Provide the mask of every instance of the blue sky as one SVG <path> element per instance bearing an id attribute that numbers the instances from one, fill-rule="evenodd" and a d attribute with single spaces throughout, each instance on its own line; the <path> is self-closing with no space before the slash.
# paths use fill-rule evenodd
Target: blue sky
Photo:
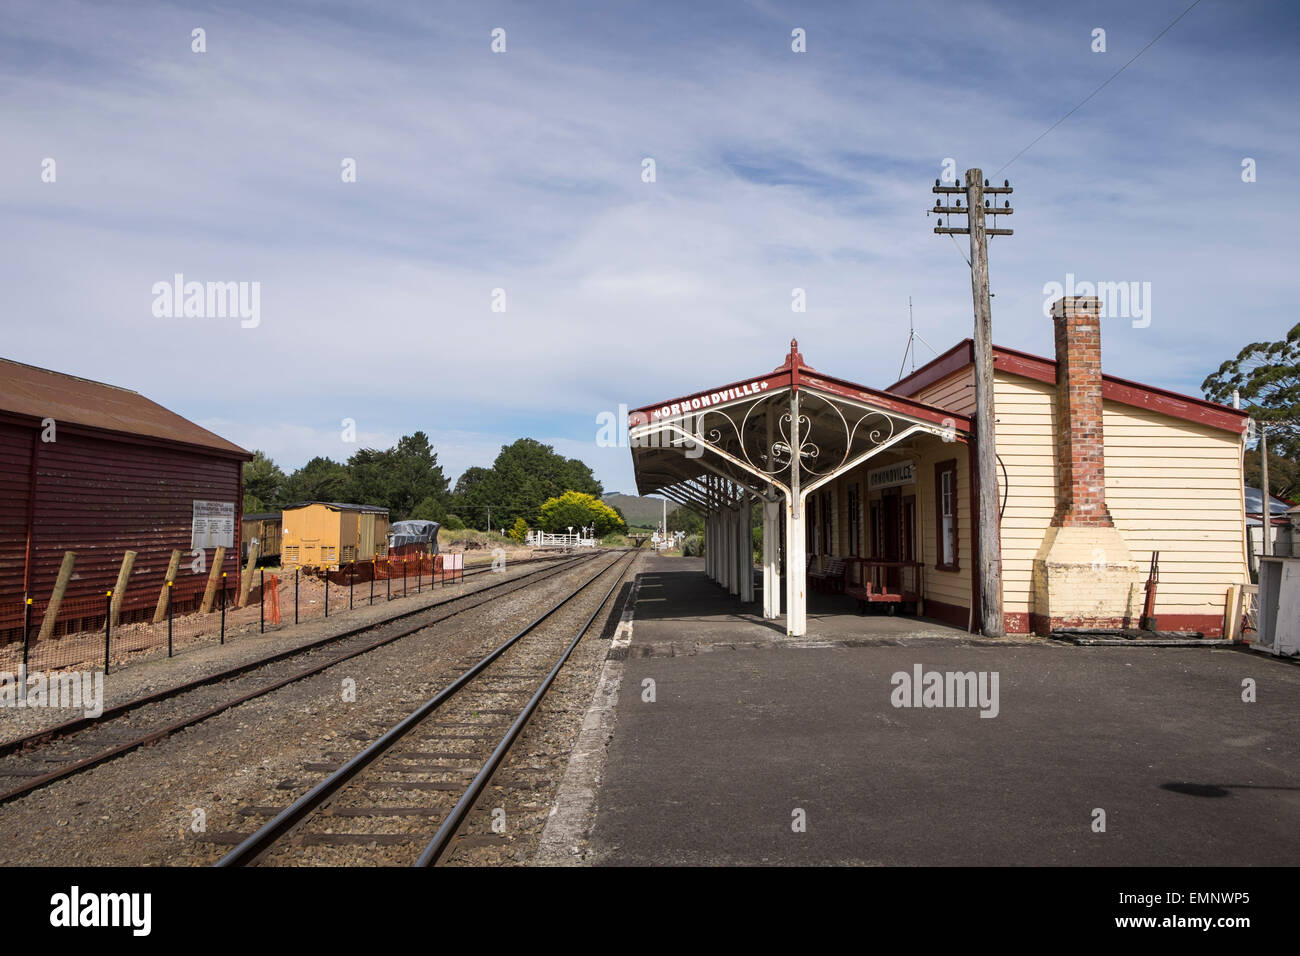
<path id="1" fill-rule="evenodd" d="M 969 274 L 952 240 L 932 234 L 930 187 L 947 157 L 1014 184 L 1014 236 L 991 244 L 995 342 L 1050 355 L 1052 323 L 1042 315 L 1044 283 L 1077 280 L 1151 283 L 1150 325 L 1103 321 L 1103 362 L 1110 373 L 1195 394 L 1203 377 L 1250 340 L 1279 338 L 1294 322 L 1298 245 L 1284 188 L 1300 145 L 1296 6 L 1205 0 L 1092 100 L 1003 171 L 998 168 L 1085 97 L 1182 12 L 1191 0 L 1110 3 L 576 4 L 89 4 L 9 1 L 0 31 L 0 275 L 6 291 L 3 356 L 133 388 L 291 469 L 317 453 L 343 460 L 359 446 L 341 440 L 342 419 L 356 420 L 359 444 L 384 447 L 418 427 L 430 434 L 450 475 L 492 460 L 500 445 L 527 434 L 590 463 L 608 490 L 633 490 L 627 449 L 595 447 L 598 413 L 647 404 L 776 367 L 795 335 L 809 364 L 841 377 L 883 387 L 898 377 L 911 295 L 918 332 L 940 352 L 971 332 Z M 237 318 L 155 318 L 151 286 L 179 272 L 188 280 L 260 282 L 260 325 L 242 329 Z M 791 312 L 792 288 L 806 289 L 807 312 Z M 791 52 L 793 28 L 806 30 L 807 53 Z M 1243 158 L 1256 160 L 1257 183 L 1241 182 Z M 341 181 L 342 159 L 356 159 L 357 182 Z M 506 53 L 491 52 L 491 31 L 506 30 Z M 192 29 L 206 31 L 206 53 L 191 52 Z M 643 158 L 655 159 L 657 181 L 641 182 Z M 56 160 L 56 182 L 41 182 L 43 159 Z M 1106 53 L 1090 50 L 1096 27 L 1106 29 Z M 494 288 L 506 290 L 506 312 L 490 310 Z"/>

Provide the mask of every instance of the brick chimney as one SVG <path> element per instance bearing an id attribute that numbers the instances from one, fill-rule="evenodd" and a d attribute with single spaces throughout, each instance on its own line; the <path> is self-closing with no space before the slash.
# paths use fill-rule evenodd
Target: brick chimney
<path id="1" fill-rule="evenodd" d="M 1053 305 L 1057 366 L 1054 436 L 1056 464 L 1056 508 L 1034 561 L 1030 607 L 1030 627 L 1041 635 L 1062 627 L 1114 628 L 1131 625 L 1136 619 L 1139 571 L 1121 532 L 1114 525 L 1105 500 L 1102 379 L 1100 349 L 1099 298 L 1090 296 L 1061 298 Z"/>
<path id="2" fill-rule="evenodd" d="M 1059 299 L 1053 306 L 1057 368 L 1056 397 L 1057 427 L 1055 441 L 1057 464 L 1056 483 L 1057 503 L 1051 524 L 1063 527 L 1079 526 L 1112 527 L 1113 523 L 1105 499 L 1102 378 L 1100 340 L 1099 299 L 1093 296 L 1075 296 Z"/>

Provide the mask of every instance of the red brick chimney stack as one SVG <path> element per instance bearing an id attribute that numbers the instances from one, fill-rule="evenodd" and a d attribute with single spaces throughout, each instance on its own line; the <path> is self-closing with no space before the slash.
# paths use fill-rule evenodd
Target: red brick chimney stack
<path id="1" fill-rule="evenodd" d="M 1053 306 L 1057 368 L 1056 397 L 1057 430 L 1055 439 L 1057 462 L 1057 505 L 1051 524 L 1064 527 L 1075 526 L 1113 527 L 1113 523 L 1105 500 L 1102 377 L 1101 365 L 1099 299 L 1093 295 L 1061 298 Z"/>

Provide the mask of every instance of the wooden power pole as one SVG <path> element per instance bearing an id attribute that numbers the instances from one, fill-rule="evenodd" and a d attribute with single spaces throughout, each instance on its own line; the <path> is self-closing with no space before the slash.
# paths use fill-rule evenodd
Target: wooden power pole
<path id="1" fill-rule="evenodd" d="M 979 565 L 982 631 L 988 637 L 1005 637 L 1001 582 L 1000 509 L 998 493 L 995 438 L 994 378 L 988 272 L 987 235 L 1013 235 L 1012 229 L 986 228 L 985 215 L 1008 215 L 1013 212 L 1007 200 L 1001 209 L 996 207 L 997 196 L 1012 193 L 1012 188 L 1006 180 L 1002 187 L 991 186 L 983 179 L 981 168 L 971 168 L 965 172 L 965 186 L 944 186 L 937 180 L 932 191 L 939 196 L 932 212 L 949 217 L 947 227 L 942 217 L 933 231 L 937 234 L 968 234 L 970 238 L 970 262 L 974 315 L 974 358 L 976 405 L 976 458 L 977 464 Z M 967 216 L 967 227 L 953 227 L 951 216 Z M 950 206 L 947 195 L 965 193 L 967 204 L 963 209 L 961 198 L 956 198 Z"/>
<path id="2" fill-rule="evenodd" d="M 1270 483 L 1266 429 L 1263 419 L 1257 422 L 1260 434 L 1258 445 L 1261 455 L 1262 531 L 1262 546 L 1261 555 L 1266 556 L 1272 556 L 1271 528 L 1272 530 Z"/>

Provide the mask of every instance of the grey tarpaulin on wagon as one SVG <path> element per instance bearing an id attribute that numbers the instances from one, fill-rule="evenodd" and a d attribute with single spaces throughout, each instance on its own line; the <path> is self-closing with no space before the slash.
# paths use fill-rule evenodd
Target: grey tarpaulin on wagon
<path id="1" fill-rule="evenodd" d="M 395 522 L 390 526 L 388 538 L 390 549 L 410 544 L 418 544 L 431 545 L 430 552 L 434 554 L 438 553 L 438 533 L 440 526 L 438 522 L 423 520 L 406 520 Z"/>

